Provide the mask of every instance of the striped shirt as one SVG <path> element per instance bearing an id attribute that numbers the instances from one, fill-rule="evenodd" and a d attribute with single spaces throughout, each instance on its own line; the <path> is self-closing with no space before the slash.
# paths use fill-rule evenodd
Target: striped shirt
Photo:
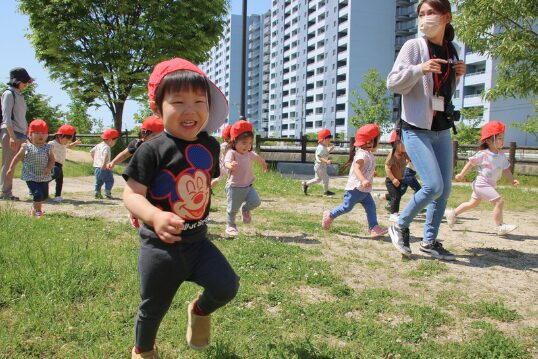
<path id="1" fill-rule="evenodd" d="M 22 176 L 20 177 L 25 181 L 44 182 L 48 182 L 52 180 L 50 171 L 47 175 L 43 174 L 47 166 L 49 158 L 49 153 L 51 150 L 52 146 L 48 144 L 43 145 L 38 147 L 31 143 L 29 142 L 22 145 L 25 149 L 25 154 L 23 160 Z"/>

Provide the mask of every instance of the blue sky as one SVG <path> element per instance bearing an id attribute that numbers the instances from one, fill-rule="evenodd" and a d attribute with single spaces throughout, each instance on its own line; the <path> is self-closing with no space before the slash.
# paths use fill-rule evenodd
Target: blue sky
<path id="1" fill-rule="evenodd" d="M 60 84 L 51 80 L 47 69 L 36 60 L 34 50 L 25 36 L 29 32 L 28 17 L 20 13 L 17 9 L 17 0 L 1 0 L 0 23 L 0 47 L 2 51 L 0 58 L 0 78 L 4 84 L 8 80 L 10 68 L 22 66 L 27 69 L 30 75 L 36 79 L 37 87 L 37 92 L 51 97 L 50 104 L 59 105 L 65 110 L 69 101 L 68 95 L 60 88 Z M 268 10 L 271 5 L 271 0 L 249 0 L 247 8 L 247 14 L 260 14 Z M 123 117 L 124 129 L 133 127 L 132 115 L 138 111 L 138 104 L 133 101 L 127 101 Z M 112 125 L 112 116 L 106 107 L 98 109 L 90 109 L 90 113 L 93 117 L 102 119 L 105 127 Z M 231 14 L 238 14 L 242 13 L 242 0 L 231 0 Z"/>

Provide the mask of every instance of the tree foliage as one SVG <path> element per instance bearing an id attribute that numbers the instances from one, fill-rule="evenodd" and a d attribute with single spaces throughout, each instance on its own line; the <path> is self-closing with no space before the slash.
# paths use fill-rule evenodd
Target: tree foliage
<path id="1" fill-rule="evenodd" d="M 390 106 L 392 103 L 392 98 L 387 95 L 387 92 L 385 80 L 380 78 L 379 72 L 375 69 L 371 69 L 363 76 L 363 81 L 360 86 L 365 91 L 365 98 L 359 97 L 357 90 L 352 92 L 352 96 L 357 98 L 356 102 L 350 102 L 355 115 L 351 117 L 351 123 L 357 128 L 369 123 L 374 123 L 378 124 L 382 133 L 386 133 L 392 131 L 391 111 Z"/>
<path id="2" fill-rule="evenodd" d="M 29 38 L 36 51 L 36 56 L 49 70 L 53 79 L 59 80 L 63 88 L 75 98 L 89 105 L 105 105 L 111 111 L 116 129 L 121 130 L 124 104 L 128 98 L 141 99 L 146 90 L 146 85 L 149 74 L 156 63 L 177 56 L 186 58 L 195 63 L 205 62 L 209 50 L 216 44 L 225 24 L 225 16 L 228 6 L 228 0 L 165 1 L 157 0 L 53 0 L 19 0 L 21 11 L 29 16 L 30 32 Z"/>
<path id="3" fill-rule="evenodd" d="M 58 127 L 62 125 L 65 114 L 60 110 L 59 106 L 54 106 L 50 105 L 50 97 L 36 92 L 36 84 L 31 84 L 22 92 L 26 102 L 27 107 L 26 116 L 28 123 L 34 119 L 39 118 L 44 120 L 47 122 L 49 129 L 49 133 L 55 133 Z"/>
<path id="4" fill-rule="evenodd" d="M 524 132 L 526 132 L 532 135 L 538 140 L 538 117 L 535 116 L 538 114 L 538 99 L 534 99 L 534 113 L 535 117 L 529 118 L 524 122 L 522 123 L 513 123 L 512 126 L 515 127 Z"/>
<path id="5" fill-rule="evenodd" d="M 534 0 L 455 0 L 458 12 L 454 20 L 457 37 L 473 50 L 483 54 L 487 54 L 500 61 L 496 69 L 498 73 L 494 87 L 486 94 L 487 98 L 492 100 L 498 97 L 525 97 L 538 94 L 538 21 L 538 1 Z"/>
<path id="6" fill-rule="evenodd" d="M 456 125 L 457 134 L 454 136 L 454 140 L 458 141 L 461 144 L 469 144 L 473 145 L 478 143 L 480 136 L 481 129 L 480 125 L 482 121 L 484 108 L 481 106 L 476 107 L 464 108 L 461 110 L 463 117 L 461 121 Z"/>
<path id="7" fill-rule="evenodd" d="M 73 99 L 69 106 L 66 116 L 67 123 L 75 127 L 78 134 L 79 133 L 86 134 L 91 133 L 93 125 L 93 121 L 87 113 L 88 109 L 87 105 L 81 101 Z"/>

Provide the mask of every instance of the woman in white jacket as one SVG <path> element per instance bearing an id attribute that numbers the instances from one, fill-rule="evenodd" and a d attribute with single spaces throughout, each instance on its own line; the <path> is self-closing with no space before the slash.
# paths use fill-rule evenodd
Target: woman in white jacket
<path id="1" fill-rule="evenodd" d="M 409 40 L 403 45 L 387 79 L 388 90 L 402 95 L 402 117 L 398 126 L 408 154 L 423 182 L 423 188 L 415 193 L 400 216 L 398 222 L 388 229 L 392 242 L 398 251 L 407 256 L 411 255 L 409 226 L 417 214 L 427 206 L 427 213 L 424 228 L 424 237 L 419 249 L 424 253 L 437 259 L 454 260 L 454 255 L 445 249 L 437 239 L 439 228 L 451 190 L 451 182 L 453 167 L 451 129 L 457 119 L 451 101 L 456 85 L 466 68 L 464 63 L 460 61 L 453 45 L 454 30 L 451 24 L 451 8 L 448 0 L 422 0 L 417 7 L 420 30 L 425 36 Z"/>

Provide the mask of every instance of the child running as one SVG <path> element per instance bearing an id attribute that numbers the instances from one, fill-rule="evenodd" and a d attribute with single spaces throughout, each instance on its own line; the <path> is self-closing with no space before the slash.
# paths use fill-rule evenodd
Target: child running
<path id="1" fill-rule="evenodd" d="M 64 179 L 63 172 L 63 165 L 65 161 L 67 153 L 67 150 L 81 143 L 81 141 L 77 140 L 70 143 L 70 141 L 74 138 L 76 130 L 73 126 L 67 124 L 60 126 L 55 135 L 54 140 L 49 141 L 49 145 L 51 145 L 55 160 L 53 171 L 55 183 L 55 193 L 54 202 L 59 203 L 63 200 L 62 196 L 63 180 Z"/>
<path id="2" fill-rule="evenodd" d="M 251 161 L 256 161 L 262 165 L 265 174 L 267 171 L 266 161 L 252 150 L 253 139 L 254 137 L 252 124 L 244 120 L 239 120 L 231 127 L 231 148 L 227 153 L 224 160 L 225 166 L 229 171 L 226 187 L 227 201 L 227 222 L 226 235 L 235 236 L 239 234 L 235 221 L 237 213 L 241 207 L 243 223 L 247 224 L 251 222 L 252 218 L 251 211 L 261 204 L 258 194 L 253 185 L 255 178 L 252 171 Z"/>
<path id="3" fill-rule="evenodd" d="M 29 125 L 29 141 L 22 144 L 19 151 L 10 164 L 7 174 L 11 175 L 18 162 L 23 159 L 22 180 L 26 181 L 28 187 L 33 198 L 33 205 L 30 214 L 36 218 L 41 218 L 43 214 L 42 205 L 43 201 L 48 198 L 49 193 L 48 188 L 48 183 L 52 180 L 51 173 L 55 161 L 51 145 L 46 142 L 48 138 L 48 125 L 43 119 L 35 119 Z"/>
<path id="4" fill-rule="evenodd" d="M 106 167 L 108 170 L 112 170 L 117 164 L 121 163 L 133 155 L 141 144 L 146 141 L 161 134 L 164 130 L 164 126 L 162 120 L 156 116 L 152 115 L 144 119 L 140 129 L 139 137 L 129 142 L 128 146 L 121 152 L 115 156 L 113 160 L 108 163 Z"/>
<path id="5" fill-rule="evenodd" d="M 105 187 L 105 195 L 107 199 L 113 199 L 111 192 L 114 184 L 114 180 L 112 170 L 108 169 L 107 166 L 111 158 L 111 147 L 113 147 L 119 137 L 119 132 L 115 129 L 111 128 L 104 131 L 101 137 L 103 141 L 91 149 L 90 153 L 93 159 L 93 165 L 95 172 L 96 183 L 95 184 L 95 199 L 102 199 L 101 189 L 104 183 Z"/>
<path id="6" fill-rule="evenodd" d="M 158 117 L 163 119 L 165 133 L 139 147 L 123 173 L 126 183 L 123 195 L 124 204 L 131 213 L 143 222 L 139 230 L 140 246 L 138 261 L 139 280 L 141 301 L 135 323 L 135 340 L 131 358 L 158 358 L 155 341 L 160 324 L 181 284 L 186 281 L 193 282 L 203 287 L 203 293 L 192 300 L 187 309 L 188 320 L 186 338 L 188 345 L 194 349 L 202 349 L 208 345 L 210 333 L 210 314 L 230 301 L 235 297 L 239 287 L 239 278 L 225 257 L 207 236 L 207 224 L 210 207 L 210 179 L 219 176 L 219 143 L 207 134 L 216 131 L 224 122 L 228 114 L 228 106 L 226 98 L 198 67 L 185 59 L 175 58 L 157 64 L 149 78 L 148 89 L 151 108 Z"/>
<path id="7" fill-rule="evenodd" d="M 329 129 L 321 129 L 318 133 L 318 145 L 315 154 L 315 161 L 314 168 L 315 176 L 312 180 L 302 182 L 302 189 L 304 194 L 308 196 L 308 187 L 313 184 L 323 182 L 324 194 L 326 196 L 334 196 L 334 192 L 329 191 L 329 176 L 327 170 L 327 166 L 332 163 L 328 158 L 329 154 L 334 150 L 334 146 L 328 147 L 332 138 L 332 135 Z"/>
<path id="8" fill-rule="evenodd" d="M 492 121 L 484 125 L 481 132 L 480 145 L 480 151 L 471 157 L 460 173 L 455 176 L 455 181 L 463 181 L 466 173 L 474 166 L 478 166 L 478 174 L 472 185 L 473 192 L 469 201 L 461 204 L 455 209 L 448 209 L 445 214 L 449 227 L 453 228 L 457 217 L 462 213 L 478 206 L 482 200 L 488 201 L 494 205 L 493 215 L 495 224 L 495 230 L 498 235 L 504 235 L 515 230 L 518 226 L 503 223 L 503 213 L 504 201 L 500 195 L 496 190 L 497 183 L 503 175 L 515 186 L 519 186 L 519 181 L 513 178 L 510 168 L 510 164 L 502 151 L 504 140 L 505 125 L 501 122 L 496 121 Z"/>
<path id="9" fill-rule="evenodd" d="M 232 125 L 227 125 L 222 131 L 222 137 L 223 141 L 220 146 L 220 154 L 219 158 L 220 174 L 218 178 L 212 179 L 211 184 L 212 188 L 220 182 L 224 176 L 228 173 L 228 169 L 224 165 L 224 159 L 228 151 L 231 147 L 230 142 L 231 142 L 230 137 L 230 133 Z"/>
<path id="10" fill-rule="evenodd" d="M 376 163 L 373 153 L 377 148 L 380 134 L 379 127 L 375 124 L 367 124 L 357 129 L 355 140 L 353 153 L 350 153 L 350 158 L 343 168 L 351 165 L 349 175 L 344 194 L 344 202 L 339 206 L 330 211 L 323 212 L 322 225 L 323 229 L 328 230 L 335 218 L 351 211 L 357 203 L 361 203 L 366 212 L 370 237 L 374 238 L 382 236 L 387 233 L 387 229 L 378 225 L 376 213 L 376 206 L 371 194 L 374 174 Z"/>
<path id="11" fill-rule="evenodd" d="M 401 198 L 403 196 L 402 189 L 404 174 L 407 163 L 409 160 L 402 141 L 395 131 L 393 131 L 389 142 L 392 146 L 392 149 L 387 156 L 385 163 L 386 178 L 385 183 L 389 194 L 390 214 L 389 220 L 393 222 L 397 222 Z"/>

